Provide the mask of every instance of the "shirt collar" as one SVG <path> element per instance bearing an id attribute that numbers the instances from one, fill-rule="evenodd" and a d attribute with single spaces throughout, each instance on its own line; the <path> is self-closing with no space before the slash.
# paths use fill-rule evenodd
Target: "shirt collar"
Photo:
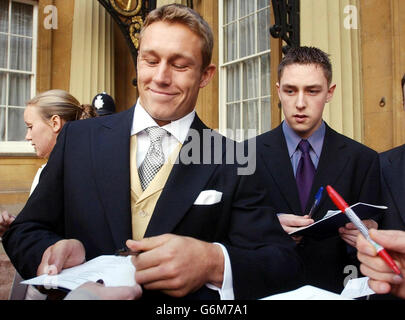
<path id="1" fill-rule="evenodd" d="M 294 132 L 294 130 L 288 125 L 286 121 L 283 121 L 282 125 L 282 129 L 286 140 L 289 155 L 291 158 L 293 154 L 297 149 L 298 145 L 302 138 Z M 319 128 L 307 139 L 318 158 L 319 158 L 321 153 L 325 134 L 326 128 L 324 121 L 323 120 Z"/>
<path id="2" fill-rule="evenodd" d="M 191 112 L 178 120 L 173 121 L 166 125 L 162 126 L 162 127 L 178 140 L 182 145 L 186 138 L 189 131 L 191 125 L 195 117 L 195 109 Z M 142 106 L 138 98 L 134 112 L 133 122 L 131 130 L 131 136 L 137 134 L 141 132 L 147 128 L 153 126 L 159 126 L 156 122 L 147 112 Z"/>

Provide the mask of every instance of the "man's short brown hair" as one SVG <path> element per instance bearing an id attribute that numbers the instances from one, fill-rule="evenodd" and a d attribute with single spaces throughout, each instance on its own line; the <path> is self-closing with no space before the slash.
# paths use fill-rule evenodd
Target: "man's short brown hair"
<path id="1" fill-rule="evenodd" d="M 278 67 L 278 81 L 280 81 L 283 72 L 285 67 L 294 64 L 303 64 L 301 65 L 310 64 L 315 64 L 321 66 L 324 72 L 324 74 L 327 80 L 328 86 L 332 83 L 332 66 L 329 57 L 330 56 L 318 48 L 314 47 L 300 46 L 302 47 L 293 47 L 289 49 L 287 53 L 283 58 Z"/>
<path id="2" fill-rule="evenodd" d="M 156 22 L 178 23 L 186 26 L 193 32 L 200 37 L 202 44 L 201 52 L 202 54 L 202 71 L 211 63 L 213 48 L 213 43 L 214 43 L 212 30 L 208 23 L 194 10 L 186 6 L 179 4 L 169 4 L 155 9 L 149 13 L 145 20 L 143 27 L 140 34 L 140 43 L 141 45 L 143 31 L 152 24 Z"/>

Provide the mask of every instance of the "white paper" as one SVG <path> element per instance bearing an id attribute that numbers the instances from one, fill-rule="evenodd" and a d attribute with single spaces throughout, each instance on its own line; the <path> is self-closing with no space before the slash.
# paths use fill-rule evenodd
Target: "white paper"
<path id="1" fill-rule="evenodd" d="M 324 217 L 321 219 L 323 220 L 335 215 L 341 212 L 340 210 L 328 210 Z"/>
<path id="2" fill-rule="evenodd" d="M 352 300 L 349 298 L 341 295 L 309 285 L 307 285 L 294 290 L 279 294 L 277 294 L 260 299 L 262 300 Z"/>
<path id="3" fill-rule="evenodd" d="M 369 289 L 368 282 L 369 278 L 367 277 L 362 277 L 360 278 L 356 278 L 349 280 L 341 294 L 343 296 L 354 299 L 357 298 L 369 295 L 375 294 L 375 293 L 370 287 Z"/>
<path id="4" fill-rule="evenodd" d="M 95 281 L 102 279 L 106 287 L 121 286 L 135 286 L 135 268 L 131 261 L 131 256 L 126 257 L 110 255 L 103 255 L 105 256 L 100 256 L 78 266 L 62 270 L 58 275 L 43 275 L 21 282 L 22 284 L 37 285 L 41 285 L 48 289 L 53 288 L 63 288 L 73 290 L 88 281 Z"/>

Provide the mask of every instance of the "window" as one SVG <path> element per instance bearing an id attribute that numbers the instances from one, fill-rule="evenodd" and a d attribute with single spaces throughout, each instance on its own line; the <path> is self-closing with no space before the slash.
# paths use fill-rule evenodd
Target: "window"
<path id="1" fill-rule="evenodd" d="M 28 142 L 24 142 L 26 129 L 23 119 L 23 115 L 26 101 L 34 95 L 35 89 L 36 47 L 36 20 L 37 10 L 35 2 L 27 1 L 0 0 L 0 152 L 33 152 L 32 148 Z"/>
<path id="2" fill-rule="evenodd" d="M 253 136 L 247 130 L 254 129 L 255 135 L 270 130 L 271 124 L 270 93 L 270 37 L 269 33 L 270 19 L 270 0 L 222 0 L 220 4 L 220 29 L 219 33 L 220 59 L 220 131 L 229 136 L 225 130 L 230 128 L 235 135 L 233 139 L 242 140 Z"/>

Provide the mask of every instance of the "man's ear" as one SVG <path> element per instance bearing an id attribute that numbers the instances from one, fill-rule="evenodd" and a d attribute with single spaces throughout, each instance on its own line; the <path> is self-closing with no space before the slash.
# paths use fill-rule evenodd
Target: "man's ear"
<path id="1" fill-rule="evenodd" d="M 279 98 L 280 102 L 281 101 L 280 92 L 280 85 L 278 81 L 276 84 L 277 91 Z"/>
<path id="2" fill-rule="evenodd" d="M 211 80 L 215 74 L 216 68 L 217 67 L 213 64 L 210 64 L 210 65 L 206 67 L 202 74 L 200 82 L 200 88 L 203 88 L 208 85 L 208 84 Z"/>
<path id="3" fill-rule="evenodd" d="M 336 89 L 336 84 L 333 84 L 329 89 L 327 95 L 326 101 L 327 103 L 331 101 L 333 97 L 335 89 Z"/>
<path id="4" fill-rule="evenodd" d="M 65 121 L 58 115 L 53 115 L 50 120 L 50 124 L 52 129 L 54 132 L 55 133 L 59 133 L 61 130 L 63 126 Z"/>

